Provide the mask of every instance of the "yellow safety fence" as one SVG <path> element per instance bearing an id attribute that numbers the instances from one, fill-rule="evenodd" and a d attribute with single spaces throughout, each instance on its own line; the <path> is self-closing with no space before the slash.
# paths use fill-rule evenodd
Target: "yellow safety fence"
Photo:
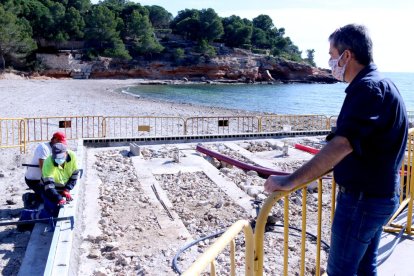
<path id="1" fill-rule="evenodd" d="M 0 132 L 4 134 L 0 141 L 0 148 L 19 147 L 25 147 L 27 143 L 50 141 L 53 132 L 60 131 L 65 133 L 68 140 L 87 138 L 120 138 L 150 136 L 171 136 L 217 134 L 246 133 L 252 133 L 276 131 L 282 130 L 284 124 L 289 124 L 292 130 L 304 130 L 323 129 L 323 125 L 326 125 L 326 117 L 322 115 L 277 115 L 261 117 L 253 116 L 223 116 L 191 117 L 187 118 L 175 117 L 135 116 L 64 116 L 17 118 L 1 118 Z M 305 125 L 310 123 L 310 127 L 306 129 Z"/>
<path id="2" fill-rule="evenodd" d="M 317 202 L 316 219 L 316 229 L 311 230 L 317 238 L 315 252 L 316 257 L 314 261 L 307 258 L 306 253 L 311 253 L 313 250 L 306 249 L 306 238 L 307 226 L 310 225 L 307 221 L 309 199 L 308 197 L 307 190 L 310 183 L 306 183 L 290 191 L 281 191 L 273 193 L 265 202 L 258 216 L 254 235 L 255 239 L 255 268 L 257 268 L 254 275 L 263 275 L 264 265 L 264 240 L 265 226 L 269 215 L 273 206 L 281 199 L 283 199 L 284 208 L 283 217 L 284 222 L 283 235 L 283 275 L 289 275 L 294 273 L 289 272 L 289 238 L 290 240 L 289 230 L 290 224 L 289 219 L 292 214 L 292 210 L 289 206 L 289 200 L 297 191 L 301 191 L 302 198 L 301 219 L 301 234 L 299 243 L 301 247 L 300 258 L 300 263 L 293 265 L 299 268 L 299 275 L 305 275 L 306 270 L 305 265 L 305 260 L 313 261 L 314 267 L 310 270 L 315 271 L 314 275 L 321 275 L 321 243 L 323 235 L 328 239 L 327 233 L 322 233 L 322 225 L 331 225 L 335 208 L 336 194 L 336 183 L 332 180 L 332 185 L 328 184 L 331 194 L 330 214 L 329 219 L 323 215 L 323 205 L 328 206 L 327 202 L 323 202 L 323 185 L 322 178 L 317 179 Z M 296 241 L 295 246 L 299 245 Z M 274 272 L 279 274 L 279 271 Z"/>
<path id="3" fill-rule="evenodd" d="M 110 138 L 130 137 L 149 136 L 177 136 L 185 134 L 185 119 L 178 117 L 165 117 L 143 116 L 111 116 L 109 117 L 104 117 L 103 122 L 103 128 L 104 132 L 103 137 Z"/>
<path id="4" fill-rule="evenodd" d="M 255 133 L 260 132 L 260 121 L 259 117 L 253 116 L 216 116 L 214 117 L 191 117 L 187 118 L 185 122 L 185 135 L 219 134 L 240 133 Z"/>
<path id="5" fill-rule="evenodd" d="M 336 127 L 336 123 L 337 123 L 338 116 L 330 116 L 329 119 L 329 128 L 334 127 Z"/>
<path id="6" fill-rule="evenodd" d="M 329 120 L 326 116 L 322 115 L 270 115 L 268 116 L 262 116 L 260 120 L 260 131 L 263 132 L 286 131 L 300 131 L 321 130 L 325 130 L 330 129 Z"/>
<path id="7" fill-rule="evenodd" d="M 328 180 L 329 183 L 323 183 L 322 177 L 317 180 L 317 187 L 316 210 L 312 205 L 312 210 L 308 210 L 308 205 L 315 200 L 314 195 L 308 195 L 308 187 L 313 181 L 302 185 L 290 191 L 281 192 L 275 192 L 270 195 L 262 207 L 258 216 L 254 232 L 253 242 L 249 241 L 250 229 L 247 221 L 239 221 L 234 224 L 197 259 L 184 273 L 184 275 L 198 275 L 206 269 L 210 263 L 210 275 L 215 275 L 215 267 L 213 264 L 215 259 L 223 250 L 227 246 L 234 247 L 234 238 L 244 229 L 246 240 L 245 254 L 245 275 L 263 275 L 265 259 L 264 251 L 265 235 L 265 227 L 272 209 L 279 205 L 276 203 L 283 199 L 283 254 L 283 275 L 292 275 L 296 273 L 302 275 L 309 274 L 309 270 L 314 271 L 314 275 L 321 275 L 321 243 L 323 235 L 322 224 L 328 225 L 329 230 L 331 225 L 335 207 L 336 193 L 336 185 L 334 181 Z M 302 203 L 300 212 L 301 216 L 301 231 L 300 240 L 290 241 L 293 237 L 288 234 L 291 224 L 289 220 L 292 215 L 292 210 L 289 206 L 289 202 L 295 197 L 300 193 L 302 198 Z M 316 222 L 310 230 L 317 237 L 316 246 L 310 249 L 306 247 L 307 234 L 309 222 L 307 222 L 308 216 L 308 212 Z M 298 271 L 289 271 L 289 261 L 290 251 L 292 247 L 298 247 L 300 243 L 300 256 L 299 263 L 292 264 Z M 324 187 L 328 186 L 331 191 L 330 204 L 323 202 L 322 192 Z M 323 215 L 323 205 L 330 211 L 328 216 Z M 234 263 L 235 254 L 233 252 L 230 256 L 230 264 Z M 250 268 L 251 256 L 254 256 L 253 272 Z M 281 244 L 273 244 L 269 247 L 275 249 L 282 246 Z M 281 271 L 273 271 L 272 274 L 279 275 Z M 314 254 L 315 259 L 306 255 Z M 307 260 L 308 268 L 304 265 Z M 309 265 L 314 266 L 309 269 Z M 297 257 L 293 258 L 297 261 Z M 232 274 L 234 270 L 232 267 Z M 252 248 L 253 243 L 254 251 Z"/>
<path id="8" fill-rule="evenodd" d="M 412 220 L 413 214 L 414 187 L 414 171 L 413 167 L 414 155 L 414 128 L 411 128 L 408 133 L 408 139 L 406 152 L 404 160 L 401 168 L 400 189 L 400 205 L 398 209 L 387 224 L 384 230 L 388 232 L 400 232 L 405 226 L 401 223 L 397 223 L 396 219 L 407 207 L 407 218 L 405 232 L 409 235 L 414 235 L 414 228 Z"/>
<path id="9" fill-rule="evenodd" d="M 414 111 L 407 111 L 408 118 L 410 125 L 410 127 L 412 127 L 414 123 Z M 331 127 L 335 127 L 336 125 L 336 121 L 337 123 L 338 116 L 330 116 L 329 119 L 329 126 Z"/>
<path id="10" fill-rule="evenodd" d="M 59 117 L 55 117 L 41 117 L 25 118 L 27 126 L 27 142 L 42 142 L 50 140 L 54 132 L 61 131 L 65 133 L 67 140 L 73 140 L 83 138 L 102 138 L 104 133 L 103 124 L 104 117 L 100 116 L 69 116 Z"/>
<path id="11" fill-rule="evenodd" d="M 254 275 L 254 246 L 253 231 L 248 220 L 240 220 L 235 223 L 224 233 L 218 238 L 216 242 L 203 253 L 182 275 L 187 276 L 200 275 L 210 264 L 210 275 L 216 275 L 216 270 L 215 259 L 228 245 L 230 248 L 230 275 L 236 275 L 235 247 L 235 239 L 241 231 L 244 231 L 245 243 L 245 275 Z"/>
<path id="12" fill-rule="evenodd" d="M 175 117 L 133 116 L 65 116 L 22 118 L 1 118 L 0 131 L 3 135 L 0 140 L 0 148 L 20 147 L 26 149 L 26 143 L 49 141 L 54 131 L 64 131 L 68 140 L 87 138 L 119 138 L 149 136 L 170 136 L 216 134 L 247 133 L 294 131 L 328 130 L 335 125 L 337 117 L 333 116 L 329 118 L 323 115 L 270 115 L 268 116 L 223 116 L 191 117 L 187 118 Z"/>
<path id="13" fill-rule="evenodd" d="M 26 150 L 27 137 L 26 136 L 26 120 L 23 118 L 0 118 L 0 148 L 20 148 L 20 152 L 25 152 Z"/>

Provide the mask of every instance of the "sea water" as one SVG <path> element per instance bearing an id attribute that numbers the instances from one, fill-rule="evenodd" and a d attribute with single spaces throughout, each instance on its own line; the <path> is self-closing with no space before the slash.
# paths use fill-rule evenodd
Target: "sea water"
<path id="1" fill-rule="evenodd" d="M 194 84 L 172 85 L 141 85 L 127 88 L 125 92 L 137 95 L 141 97 L 162 100 L 180 103 L 188 103 L 209 106 L 238 109 L 242 110 L 264 112 L 276 114 L 313 114 L 334 115 L 338 114 L 345 96 L 344 91 L 348 84 L 345 83 L 338 83 L 334 84 L 226 84 Z M 400 92 L 406 104 L 407 110 L 414 111 L 414 73 L 384 73 L 384 76 L 389 78 L 394 81 Z"/>

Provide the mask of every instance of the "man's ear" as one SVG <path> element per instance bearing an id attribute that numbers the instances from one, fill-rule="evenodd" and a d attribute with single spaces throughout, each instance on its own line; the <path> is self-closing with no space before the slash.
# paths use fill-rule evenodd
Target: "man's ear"
<path id="1" fill-rule="evenodd" d="M 344 53 L 345 60 L 349 61 L 352 57 L 352 52 L 349 50 L 345 50 Z"/>

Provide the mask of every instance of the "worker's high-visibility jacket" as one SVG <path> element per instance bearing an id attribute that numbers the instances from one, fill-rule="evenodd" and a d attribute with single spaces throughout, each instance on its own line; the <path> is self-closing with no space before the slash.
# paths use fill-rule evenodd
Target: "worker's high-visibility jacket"
<path id="1" fill-rule="evenodd" d="M 57 190 L 64 190 L 62 189 L 72 190 L 75 185 L 79 175 L 78 164 L 77 166 L 76 156 L 74 152 L 68 149 L 66 160 L 64 164 L 58 165 L 50 155 L 44 162 L 42 170 L 42 178 L 45 190 L 45 194 L 48 199 L 54 203 L 59 202 L 62 198 L 62 197 Z"/>

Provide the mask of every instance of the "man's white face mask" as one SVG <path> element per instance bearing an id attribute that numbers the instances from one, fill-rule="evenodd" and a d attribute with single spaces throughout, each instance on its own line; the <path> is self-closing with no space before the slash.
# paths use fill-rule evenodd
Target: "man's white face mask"
<path id="1" fill-rule="evenodd" d="M 332 73 L 333 77 L 340 81 L 344 81 L 344 77 L 347 63 L 346 63 L 341 67 L 339 66 L 339 62 L 342 57 L 344 53 L 344 52 L 336 59 L 330 59 L 329 61 L 329 65 L 332 71 Z"/>
<path id="2" fill-rule="evenodd" d="M 66 158 L 55 158 L 54 160 L 58 165 L 62 165 L 66 160 Z"/>

